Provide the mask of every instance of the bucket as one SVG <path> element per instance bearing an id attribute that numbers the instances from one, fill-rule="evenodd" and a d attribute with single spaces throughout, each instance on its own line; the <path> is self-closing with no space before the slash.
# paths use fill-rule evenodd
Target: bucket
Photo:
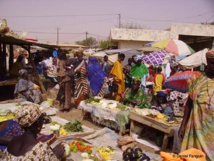
<path id="1" fill-rule="evenodd" d="M 53 104 L 54 100 L 50 98 L 47 98 L 47 101 L 51 107 Z"/>

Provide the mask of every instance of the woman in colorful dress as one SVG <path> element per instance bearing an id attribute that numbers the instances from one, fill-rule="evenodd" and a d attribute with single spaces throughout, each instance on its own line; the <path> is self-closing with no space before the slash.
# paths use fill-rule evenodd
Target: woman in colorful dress
<path id="1" fill-rule="evenodd" d="M 211 52 L 206 53 L 207 65 L 205 70 L 205 74 L 200 73 L 191 78 L 188 82 L 189 96 L 186 104 L 183 121 L 182 122 L 178 134 L 179 137 L 182 142 L 181 151 L 183 151 L 190 148 L 194 148 L 198 149 L 202 151 L 206 154 L 206 160 L 209 161 L 214 160 L 214 123 L 213 124 L 214 116 L 214 85 L 213 87 L 214 81 L 214 51 L 209 51 Z"/>
<path id="2" fill-rule="evenodd" d="M 142 63 L 142 56 L 138 55 L 137 55 L 135 59 L 136 59 L 136 61 L 134 65 L 133 65 L 131 69 L 130 74 L 133 77 L 131 78 L 139 77 L 141 80 L 141 88 L 142 86 L 144 90 L 146 86 L 146 80 L 149 75 L 148 72 L 148 70 L 144 63 Z"/>
<path id="3" fill-rule="evenodd" d="M 22 101 L 28 101 L 39 104 L 41 101 L 41 93 L 39 87 L 40 86 L 35 85 L 31 80 L 30 82 L 28 75 L 27 70 L 23 69 L 19 71 L 20 78 L 17 83 L 15 87 L 14 93 L 15 97 L 16 98 L 21 100 Z"/>
<path id="4" fill-rule="evenodd" d="M 87 67 L 88 75 L 88 79 L 90 86 L 90 87 L 92 91 L 92 96 L 97 96 L 104 97 L 104 96 L 106 93 L 106 88 L 107 84 L 105 80 L 105 74 L 100 65 L 97 59 L 98 58 L 93 57 L 91 59 L 90 57 L 89 63 Z"/>
<path id="5" fill-rule="evenodd" d="M 125 77 L 123 73 L 123 69 L 122 62 L 123 60 L 124 62 L 125 56 L 122 52 L 120 55 L 119 53 L 118 59 L 114 64 L 113 68 L 111 69 L 110 74 L 113 75 L 114 79 L 114 80 L 117 84 L 118 85 L 118 89 L 115 96 L 115 100 L 119 101 L 121 98 L 122 94 L 125 90 Z"/>
<path id="6" fill-rule="evenodd" d="M 142 88 L 140 88 L 141 80 L 139 77 L 137 77 L 132 81 L 131 88 L 127 88 L 125 91 L 121 100 L 125 105 L 133 107 L 137 106 L 139 108 L 149 108 L 151 103 L 147 102 L 147 97 L 145 93 L 144 93 Z"/>
<path id="7" fill-rule="evenodd" d="M 31 161 L 37 160 L 52 161 L 56 161 L 62 158 L 65 150 L 63 145 L 59 144 L 52 149 L 47 143 L 38 142 L 36 138 L 38 133 L 41 131 L 43 124 L 44 120 L 44 116 L 36 105 L 32 104 L 25 104 L 20 107 L 14 114 L 17 121 L 24 129 L 25 131 L 22 135 L 13 137 L 11 141 L 9 143 L 3 155 L 2 160 L 5 161 L 27 160 L 33 160 Z"/>
<path id="8" fill-rule="evenodd" d="M 71 107 L 71 101 L 72 89 L 72 85 L 74 73 L 73 70 L 74 70 L 72 64 L 71 66 L 71 61 L 68 59 L 66 59 L 66 52 L 63 51 L 59 54 L 61 54 L 59 64 L 59 69 L 58 76 L 60 88 L 59 92 L 57 96 L 57 100 L 59 101 L 60 105 L 59 110 L 62 111 L 68 111 Z"/>
<path id="9" fill-rule="evenodd" d="M 82 51 L 78 51 L 75 53 L 75 57 L 77 57 L 77 61 L 76 59 L 73 63 L 75 75 L 74 77 L 75 85 L 74 92 L 75 106 L 78 107 L 79 103 L 83 100 L 87 99 L 89 95 L 89 87 L 87 79 L 86 80 L 87 76 L 86 63 L 84 59 L 83 61 L 83 51 L 81 50 Z"/>

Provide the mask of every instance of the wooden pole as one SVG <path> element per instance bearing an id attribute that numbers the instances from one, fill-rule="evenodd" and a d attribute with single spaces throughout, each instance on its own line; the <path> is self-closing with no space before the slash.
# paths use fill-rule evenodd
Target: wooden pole
<path id="1" fill-rule="evenodd" d="M 43 83 L 40 78 L 37 69 L 36 71 L 36 67 L 33 60 L 32 53 L 30 53 L 30 46 L 28 46 L 27 50 L 29 54 L 29 60 L 33 68 L 33 72 L 35 75 L 36 79 L 37 79 L 40 86 L 43 94 L 46 94 L 46 90 L 43 84 Z"/>
<path id="2" fill-rule="evenodd" d="M 2 71 L 3 76 L 5 76 L 7 72 L 7 71 L 6 67 L 7 69 L 6 59 L 7 54 L 6 53 L 6 45 L 4 42 L 3 46 L 3 50 L 2 54 L 3 58 L 3 63 L 2 61 L 3 65 L 2 63 L 3 70 Z"/>
<path id="3" fill-rule="evenodd" d="M 13 46 L 14 45 L 10 44 L 10 49 L 9 62 L 9 71 L 11 71 L 14 61 L 14 57 Z"/>

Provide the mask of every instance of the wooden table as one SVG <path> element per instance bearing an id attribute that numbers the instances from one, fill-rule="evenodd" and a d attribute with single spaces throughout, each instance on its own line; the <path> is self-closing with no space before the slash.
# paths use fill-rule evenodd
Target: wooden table
<path id="1" fill-rule="evenodd" d="M 3 81 L 0 82 L 0 86 L 6 86 L 15 85 L 18 81 L 18 79 L 14 78 L 15 79 L 10 79 Z"/>
<path id="2" fill-rule="evenodd" d="M 163 123 L 162 121 L 156 120 L 150 117 L 141 115 L 136 113 L 137 112 L 130 111 L 129 120 L 130 118 L 130 135 L 131 137 L 134 130 L 135 122 L 141 123 L 142 124 L 153 128 L 161 131 L 164 132 L 164 136 L 163 143 L 161 149 L 163 151 L 165 151 L 167 147 L 168 142 L 168 138 L 175 135 L 174 134 L 175 129 L 180 125 L 178 124 L 171 124 Z"/>

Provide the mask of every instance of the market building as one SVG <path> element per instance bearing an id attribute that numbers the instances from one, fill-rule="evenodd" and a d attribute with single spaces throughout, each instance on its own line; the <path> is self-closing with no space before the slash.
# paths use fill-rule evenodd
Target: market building
<path id="1" fill-rule="evenodd" d="M 194 24 L 175 23 L 177 24 L 172 24 L 170 28 L 166 30 L 158 30 L 138 29 L 134 29 L 116 28 L 112 28 L 111 31 L 110 36 L 112 41 L 118 44 L 118 48 L 120 49 L 129 48 L 133 48 L 137 49 L 142 48 L 145 44 L 153 41 L 157 41 L 169 39 L 178 39 L 184 41 L 196 51 L 203 50 L 201 49 L 208 48 L 212 48 L 213 44 L 214 36 L 214 25 Z"/>

